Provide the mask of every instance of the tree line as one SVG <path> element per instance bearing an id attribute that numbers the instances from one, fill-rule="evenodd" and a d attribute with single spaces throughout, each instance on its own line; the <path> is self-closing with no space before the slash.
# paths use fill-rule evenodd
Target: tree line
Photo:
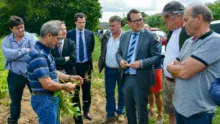
<path id="1" fill-rule="evenodd" d="M 7 23 L 10 16 L 15 15 L 19 16 L 23 19 L 25 23 L 25 27 L 27 31 L 37 33 L 39 34 L 40 28 L 41 27 L 43 23 L 47 22 L 49 20 L 60 20 L 65 21 L 68 30 L 74 28 L 75 28 L 74 19 L 74 14 L 80 12 L 81 12 L 85 13 L 87 17 L 86 28 L 90 29 L 91 30 L 95 30 L 98 28 L 99 24 L 99 18 L 101 18 L 101 6 L 98 0 L 2 0 L 0 3 L 0 36 L 8 34 L 11 31 L 9 31 Z"/>

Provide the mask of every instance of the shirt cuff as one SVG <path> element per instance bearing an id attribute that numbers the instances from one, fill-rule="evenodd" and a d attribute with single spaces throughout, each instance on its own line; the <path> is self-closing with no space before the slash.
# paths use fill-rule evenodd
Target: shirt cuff
<path id="1" fill-rule="evenodd" d="M 141 64 L 141 68 L 143 68 L 143 65 L 142 60 L 140 60 Z"/>

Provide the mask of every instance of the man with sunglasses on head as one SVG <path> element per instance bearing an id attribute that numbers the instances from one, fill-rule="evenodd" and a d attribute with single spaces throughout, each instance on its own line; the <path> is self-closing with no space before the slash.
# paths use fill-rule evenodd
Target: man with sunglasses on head
<path id="1" fill-rule="evenodd" d="M 174 108 L 172 102 L 172 101 L 174 94 L 175 85 L 175 81 L 171 74 L 167 71 L 167 65 L 171 62 L 176 59 L 180 52 L 180 50 L 183 44 L 188 37 L 184 28 L 182 28 L 183 23 L 183 19 L 184 7 L 181 3 L 176 1 L 172 1 L 172 2 L 167 3 L 164 8 L 162 13 L 160 14 L 163 16 L 166 26 L 169 31 L 169 33 L 167 39 L 166 49 L 165 56 L 163 64 L 164 72 L 164 96 L 164 100 L 163 104 L 164 108 L 164 112 L 169 115 L 169 123 L 171 124 L 175 124 L 176 121 L 175 120 Z"/>
<path id="2" fill-rule="evenodd" d="M 10 108 L 10 116 L 8 119 L 8 123 L 11 124 L 17 124 L 20 117 L 21 105 L 22 96 L 25 85 L 27 85 L 30 91 L 30 84 L 26 77 L 27 75 L 27 71 L 26 67 L 27 65 L 25 61 L 26 61 L 28 54 L 30 50 L 34 45 L 36 41 L 36 37 L 33 37 L 33 35 L 25 31 L 24 21 L 19 17 L 17 16 L 11 16 L 8 22 L 9 28 L 12 33 L 8 35 L 3 39 L 2 46 L 2 51 L 4 56 L 6 60 L 5 69 L 9 71 L 7 79 L 9 91 L 10 99 L 11 99 Z"/>
<path id="3" fill-rule="evenodd" d="M 161 52 L 160 43 L 157 39 L 156 35 L 149 31 L 143 28 L 144 23 L 143 22 L 143 18 L 140 11 L 133 9 L 128 12 L 127 17 L 129 27 L 132 29 L 128 31 L 121 35 L 120 44 L 116 56 L 117 61 L 122 69 L 121 74 L 122 91 L 124 95 L 124 98 L 127 118 L 128 120 L 128 124 L 137 124 L 137 119 L 139 124 L 148 124 L 148 111 L 147 106 L 148 102 L 147 100 L 148 94 L 146 93 L 151 87 L 151 86 L 155 84 L 155 77 L 153 65 L 159 60 L 161 56 Z M 136 114 L 136 108 L 137 110 L 138 117 Z"/>

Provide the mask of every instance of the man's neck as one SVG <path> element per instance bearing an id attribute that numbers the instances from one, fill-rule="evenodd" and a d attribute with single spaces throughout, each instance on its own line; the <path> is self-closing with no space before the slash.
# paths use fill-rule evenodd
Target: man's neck
<path id="1" fill-rule="evenodd" d="M 23 37 L 24 36 L 15 36 L 14 34 L 14 36 L 18 43 L 20 43 L 20 42 Z"/>
<path id="2" fill-rule="evenodd" d="M 121 30 L 119 31 L 118 32 L 114 34 L 112 33 L 113 38 L 114 40 L 118 38 L 120 36 L 121 32 Z"/>
<path id="3" fill-rule="evenodd" d="M 206 33 L 210 31 L 210 28 L 208 27 L 203 27 L 197 30 L 198 32 L 195 33 L 194 38 L 195 39 L 197 39 Z"/>

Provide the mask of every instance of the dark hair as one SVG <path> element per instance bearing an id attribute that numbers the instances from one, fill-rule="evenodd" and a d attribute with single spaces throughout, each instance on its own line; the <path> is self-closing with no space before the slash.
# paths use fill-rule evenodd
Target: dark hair
<path id="1" fill-rule="evenodd" d="M 210 23 L 213 19 L 213 16 L 211 11 L 208 7 L 204 5 L 198 5 L 200 4 L 196 5 L 192 5 L 191 7 L 192 11 L 192 13 L 191 13 L 193 18 L 194 18 L 198 15 L 200 14 L 204 17 L 203 18 L 205 21 Z"/>
<path id="2" fill-rule="evenodd" d="M 85 18 L 86 20 L 86 15 L 83 13 L 76 13 L 74 16 L 74 21 L 77 21 L 78 18 Z"/>
<path id="3" fill-rule="evenodd" d="M 14 28 L 12 27 L 17 26 L 23 24 L 24 24 L 24 22 L 20 17 L 16 16 L 12 16 L 10 17 L 8 22 L 9 28 Z"/>
<path id="4" fill-rule="evenodd" d="M 133 13 L 137 14 L 141 12 L 140 11 L 135 9 L 131 9 L 128 13 L 127 16 L 127 20 L 130 21 L 131 21 L 130 14 Z"/>
<path id="5" fill-rule="evenodd" d="M 110 16 L 109 22 L 116 22 L 120 24 L 121 24 L 121 18 L 119 16 L 115 15 L 111 17 Z"/>

